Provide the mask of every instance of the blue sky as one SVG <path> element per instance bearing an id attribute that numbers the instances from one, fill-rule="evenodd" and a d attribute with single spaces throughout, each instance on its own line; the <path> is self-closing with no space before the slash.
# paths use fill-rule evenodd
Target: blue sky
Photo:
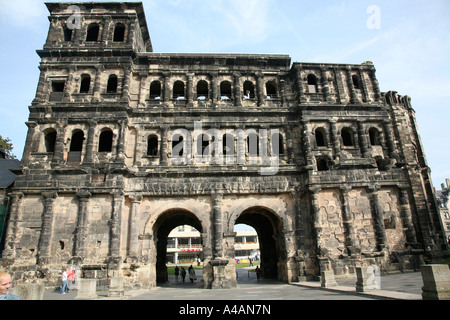
<path id="1" fill-rule="evenodd" d="M 369 60 L 375 64 L 381 91 L 395 90 L 400 94 L 411 96 L 434 185 L 439 188 L 446 178 L 450 178 L 450 132 L 449 128 L 450 104 L 450 0 L 388 0 L 309 1 L 297 0 L 143 0 L 147 21 L 155 52 L 202 53 L 258 53 L 289 54 L 294 62 L 352 63 L 358 64 Z M 42 0 L 0 0 L 0 65 L 2 72 L 0 79 L 0 135 L 10 138 L 15 146 L 14 153 L 21 159 L 27 130 L 28 107 L 35 95 L 39 74 L 38 66 L 40 60 L 35 51 L 42 48 L 48 31 L 48 12 Z M 369 9 L 375 7 L 379 15 Z"/>

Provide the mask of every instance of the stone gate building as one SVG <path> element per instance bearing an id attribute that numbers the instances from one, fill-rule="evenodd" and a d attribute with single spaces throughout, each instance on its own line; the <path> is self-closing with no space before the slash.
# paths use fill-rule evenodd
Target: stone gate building
<path id="1" fill-rule="evenodd" d="M 42 50 L 36 51 L 41 58 L 40 73 L 36 96 L 30 107 L 26 144 L 11 200 L 11 209 L 2 261 L 18 280 L 33 276 L 55 284 L 62 267 L 72 264 L 79 266 L 87 277 L 124 276 L 125 285 L 151 287 L 166 280 L 165 264 L 168 233 L 178 225 L 191 225 L 201 232 L 204 264 L 204 287 L 224 288 L 236 285 L 234 265 L 234 224 L 245 223 L 255 228 L 259 235 L 263 275 L 287 282 L 319 275 L 321 270 L 332 269 L 336 275 L 352 275 L 356 266 L 376 264 L 384 269 L 416 267 L 421 258 L 430 259 L 443 253 L 444 242 L 427 165 L 410 99 L 395 92 L 381 93 L 371 61 L 358 64 L 292 63 L 287 55 L 211 54 L 154 54 L 142 3 L 48 3 L 50 26 L 47 40 Z"/>

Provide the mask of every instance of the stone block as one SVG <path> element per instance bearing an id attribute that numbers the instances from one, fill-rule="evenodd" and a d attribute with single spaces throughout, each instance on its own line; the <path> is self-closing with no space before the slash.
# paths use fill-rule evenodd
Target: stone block
<path id="1" fill-rule="evenodd" d="M 450 270 L 448 265 L 443 264 L 441 265 L 427 265 L 421 266 L 421 272 L 424 285 L 422 288 L 422 298 L 425 300 L 450 300 Z"/>
<path id="2" fill-rule="evenodd" d="M 356 288 L 356 292 L 366 292 L 380 289 L 380 277 L 379 268 L 376 266 L 370 266 L 368 267 L 357 267 L 356 270 L 357 277 Z"/>
<path id="3" fill-rule="evenodd" d="M 96 279 L 80 279 L 79 282 L 79 287 L 77 297 L 76 295 L 75 300 L 93 300 L 97 299 L 96 288 Z"/>
<path id="4" fill-rule="evenodd" d="M 123 278 L 121 277 L 112 277 L 114 278 L 110 278 L 109 292 L 108 295 L 110 297 L 123 297 L 125 292 L 124 290 L 123 283 Z"/>
<path id="5" fill-rule="evenodd" d="M 44 292 L 45 288 L 44 284 L 40 283 L 32 283 L 28 284 L 19 284 L 15 286 L 11 289 L 11 293 L 20 297 L 20 300 L 43 300 Z"/>
<path id="6" fill-rule="evenodd" d="M 335 282 L 334 271 L 330 270 L 328 271 L 322 271 L 321 274 L 321 287 L 325 288 L 332 287 L 337 287 L 338 285 L 336 281 Z"/>

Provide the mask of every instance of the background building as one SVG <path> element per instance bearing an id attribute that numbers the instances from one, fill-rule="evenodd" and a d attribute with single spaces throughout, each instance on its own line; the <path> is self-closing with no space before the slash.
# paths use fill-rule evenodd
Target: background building
<path id="1" fill-rule="evenodd" d="M 446 179 L 446 183 L 441 185 L 441 190 L 437 190 L 436 193 L 437 200 L 439 213 L 440 213 L 440 219 L 441 217 L 443 231 L 447 240 L 450 246 L 450 200 L 449 202 L 450 194 L 450 179 Z"/>
<path id="2" fill-rule="evenodd" d="M 187 225 L 182 225 L 172 230 L 168 236 L 167 253 L 167 262 L 176 264 L 183 263 L 191 263 L 199 260 L 203 261 L 203 251 L 201 239 L 201 234 L 194 227 Z M 254 259 L 259 257 L 259 246 L 258 237 L 256 231 L 236 231 L 234 248 L 235 250 L 235 258 L 240 260 L 247 259 L 250 257 Z"/>

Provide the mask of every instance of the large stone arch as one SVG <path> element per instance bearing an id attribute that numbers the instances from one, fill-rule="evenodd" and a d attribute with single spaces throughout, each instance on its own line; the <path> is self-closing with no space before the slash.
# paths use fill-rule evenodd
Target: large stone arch
<path id="1" fill-rule="evenodd" d="M 174 208 L 165 211 L 158 216 L 152 227 L 152 231 L 156 256 L 155 266 L 156 270 L 156 281 L 158 285 L 167 281 L 166 264 L 167 242 L 169 233 L 178 226 L 183 225 L 189 225 L 197 229 L 201 234 L 205 227 L 203 226 L 201 221 L 197 215 L 191 211 L 183 208 Z"/>
<path id="2" fill-rule="evenodd" d="M 263 277 L 276 278 L 281 281 L 287 282 L 296 280 L 297 271 L 292 268 L 291 261 L 294 257 L 296 251 L 294 238 L 294 213 L 292 201 L 289 195 L 265 196 L 264 197 L 254 196 L 245 200 L 245 205 L 237 205 L 229 216 L 228 226 L 229 230 L 233 230 L 234 226 L 241 223 L 252 226 L 257 231 L 260 245 L 261 257 L 261 268 Z"/>

